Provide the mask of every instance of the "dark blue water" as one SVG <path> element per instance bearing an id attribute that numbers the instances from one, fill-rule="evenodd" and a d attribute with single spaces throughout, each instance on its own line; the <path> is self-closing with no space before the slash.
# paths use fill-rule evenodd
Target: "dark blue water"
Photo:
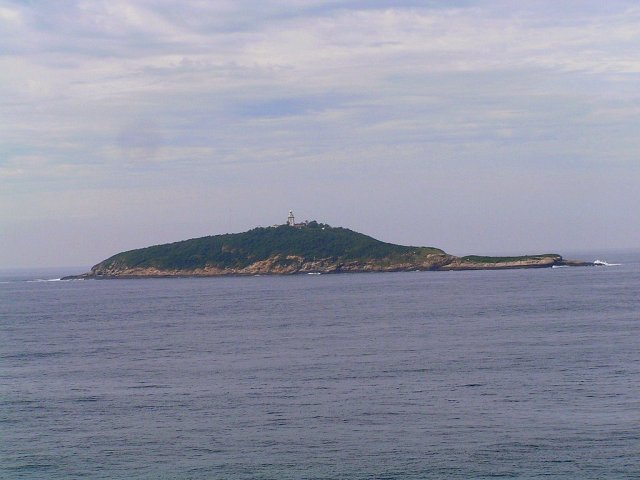
<path id="1" fill-rule="evenodd" d="M 85 478 L 134 479 L 325 479 L 534 478 L 640 478 L 640 256 L 630 255 L 616 267 L 477 272 L 360 274 L 280 277 L 48 282 L 25 282 L 15 273 L 5 275 L 0 291 L 0 479 L 62 479 Z"/>

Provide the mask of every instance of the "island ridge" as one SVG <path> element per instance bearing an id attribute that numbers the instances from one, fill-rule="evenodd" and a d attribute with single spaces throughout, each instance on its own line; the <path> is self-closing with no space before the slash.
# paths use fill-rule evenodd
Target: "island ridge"
<path id="1" fill-rule="evenodd" d="M 90 272 L 69 278 L 122 278 L 243 275 L 277 275 L 305 273 L 378 272 L 472 270 L 528 268 L 541 268 L 557 266 L 586 266 L 594 263 L 566 260 L 559 254 L 528 255 L 515 257 L 453 256 L 438 248 L 397 245 L 381 241 L 346 228 L 334 227 L 314 221 L 296 224 L 291 211 L 287 223 L 270 227 L 259 227 L 242 233 L 215 235 L 148 247 L 119 253 L 95 265 Z"/>

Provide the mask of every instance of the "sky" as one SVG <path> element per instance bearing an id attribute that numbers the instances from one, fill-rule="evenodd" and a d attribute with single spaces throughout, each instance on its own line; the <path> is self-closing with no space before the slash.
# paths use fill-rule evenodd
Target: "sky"
<path id="1" fill-rule="evenodd" d="M 613 0 L 446 1 L 386 0 L 182 0 L 0 1 L 0 268 L 90 265 L 123 250 L 286 222 L 289 209 L 302 219 L 342 226 L 394 243 L 440 247 L 452 254 L 517 254 L 639 248 L 640 227 L 640 5 L 635 1 Z"/>

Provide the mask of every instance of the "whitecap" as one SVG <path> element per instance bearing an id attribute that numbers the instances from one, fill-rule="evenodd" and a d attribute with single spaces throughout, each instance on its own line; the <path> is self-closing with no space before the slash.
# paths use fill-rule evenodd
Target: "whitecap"
<path id="1" fill-rule="evenodd" d="M 597 259 L 593 261 L 593 264 L 597 266 L 619 266 L 622 264 L 616 263 L 608 263 L 608 262 L 604 260 Z"/>

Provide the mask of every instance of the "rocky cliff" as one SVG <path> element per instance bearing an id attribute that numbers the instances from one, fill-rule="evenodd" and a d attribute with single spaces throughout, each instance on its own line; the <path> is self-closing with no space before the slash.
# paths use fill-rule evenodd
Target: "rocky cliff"
<path id="1" fill-rule="evenodd" d="M 283 275 L 301 273 L 313 273 L 382 272 L 428 270 L 438 270 L 448 264 L 453 257 L 445 254 L 432 254 L 420 259 L 407 259 L 395 262 L 388 259 L 372 260 L 351 260 L 345 261 L 329 258 L 309 260 L 297 255 L 278 255 L 254 262 L 244 267 L 217 267 L 212 265 L 191 269 L 161 269 L 154 267 L 143 267 L 108 264 L 99 264 L 93 267 L 84 277 L 105 278 L 163 277 L 196 276 L 249 275 Z"/>

